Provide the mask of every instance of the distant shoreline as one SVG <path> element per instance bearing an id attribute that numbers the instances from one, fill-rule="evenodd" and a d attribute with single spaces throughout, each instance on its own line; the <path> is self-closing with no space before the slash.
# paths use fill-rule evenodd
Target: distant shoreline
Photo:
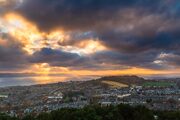
<path id="1" fill-rule="evenodd" d="M 74 81 L 72 82 L 83 81 L 90 81 L 96 79 L 103 78 L 99 76 L 90 76 L 79 78 L 72 78 L 74 77 L 64 80 L 60 80 L 60 78 L 63 76 L 59 75 L 60 76 L 56 75 L 50 75 L 49 78 L 50 81 L 49 82 L 45 83 L 38 83 L 37 81 L 33 81 L 34 78 L 41 78 L 42 80 L 40 81 L 43 81 L 43 76 L 44 75 L 38 76 L 39 75 L 31 76 L 11 76 L 13 75 L 9 76 L 1 76 L 1 73 L 0 76 L 0 88 L 17 87 L 33 86 L 40 85 L 47 85 L 61 83 L 69 82 Z M 180 78 L 175 78 L 171 77 L 173 78 L 161 77 L 154 77 L 156 78 L 150 77 L 148 78 L 144 77 L 140 77 L 143 78 L 145 80 L 156 80 L 160 81 L 164 80 L 162 81 L 168 80 L 166 81 L 173 80 L 180 79 Z M 119 77 L 117 76 L 111 76 L 114 77 Z M 54 82 L 50 80 L 55 80 Z M 120 76 L 120 77 L 124 77 L 122 76 L 124 75 Z M 132 75 L 128 75 L 126 76 L 130 76 Z M 45 82 L 46 80 L 44 79 Z M 59 80 L 58 79 L 59 77 Z M 55 79 L 56 79 L 58 80 L 56 80 Z"/>
<path id="2" fill-rule="evenodd" d="M 0 88 L 14 87 L 23 86 L 21 87 L 27 86 L 42 85 L 54 84 L 63 82 L 78 81 L 86 81 L 99 78 L 100 77 L 95 77 L 95 76 L 90 77 L 86 76 L 88 77 L 76 78 L 70 77 L 69 79 L 61 80 L 60 80 L 62 76 L 52 76 L 54 75 L 49 76 L 49 80 L 53 80 L 55 81 L 51 81 L 46 83 L 41 83 L 42 80 L 43 82 L 43 78 L 42 74 L 41 76 L 35 75 L 37 76 L 2 76 L 4 77 L 0 76 Z M 38 78 L 42 79 L 40 81 L 40 83 L 39 83 L 33 79 L 38 79 Z M 46 81 L 47 78 L 46 77 L 44 81 Z"/>

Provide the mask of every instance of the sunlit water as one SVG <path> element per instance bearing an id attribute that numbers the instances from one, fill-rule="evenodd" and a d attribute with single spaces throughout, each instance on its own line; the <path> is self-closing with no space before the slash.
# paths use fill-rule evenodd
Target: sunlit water
<path id="1" fill-rule="evenodd" d="M 94 76 L 87 76 L 75 77 L 71 77 L 55 76 L 36 76 L 32 77 L 32 76 L 30 77 L 0 77 L 0 87 L 16 86 L 26 86 L 40 84 L 56 83 L 60 82 L 73 81 L 89 80 L 95 78 Z"/>

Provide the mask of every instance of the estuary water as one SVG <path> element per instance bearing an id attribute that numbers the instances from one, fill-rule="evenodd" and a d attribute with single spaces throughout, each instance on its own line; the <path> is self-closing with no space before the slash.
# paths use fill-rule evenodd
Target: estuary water
<path id="1" fill-rule="evenodd" d="M 96 77 L 92 76 L 67 76 L 69 77 L 65 76 L 31 76 L 19 77 L 15 76 L 17 77 L 0 77 L 0 87 L 16 86 L 27 86 L 39 84 L 43 84 L 56 83 L 60 82 L 73 81 L 91 80 L 92 79 Z"/>

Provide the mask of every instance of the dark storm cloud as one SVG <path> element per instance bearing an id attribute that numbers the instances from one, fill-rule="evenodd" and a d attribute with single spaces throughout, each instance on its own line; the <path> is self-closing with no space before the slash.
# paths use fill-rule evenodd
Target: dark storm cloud
<path id="1" fill-rule="evenodd" d="M 174 31 L 158 32 L 156 32 L 154 31 L 153 35 L 148 35 L 146 36 L 142 35 L 142 36 L 131 34 L 123 34 L 120 32 L 109 31 L 102 34 L 101 38 L 106 46 L 108 46 L 113 49 L 118 51 L 126 53 L 135 54 L 141 52 L 152 50 L 156 50 L 156 52 L 163 52 L 174 51 L 178 51 L 180 46 L 180 36 L 178 30 Z"/>
<path id="2" fill-rule="evenodd" d="M 145 68 L 158 69 L 167 69 L 171 66 L 168 65 L 171 65 L 175 67 L 180 65 L 179 57 L 180 56 L 176 55 L 165 57 L 160 59 L 164 62 L 165 60 L 164 65 L 156 63 L 154 62 L 158 60 L 157 56 L 161 54 L 161 53 L 174 54 L 180 53 L 180 35 L 178 31 L 180 30 L 176 29 L 176 30 L 163 32 L 157 32 L 153 33 L 154 35 L 147 36 L 141 35 L 143 36 L 128 34 L 123 34 L 120 32 L 109 31 L 102 34 L 102 39 L 105 45 L 112 49 L 114 52 L 108 54 L 108 53 L 104 54 L 101 58 L 106 58 L 103 60 L 108 60 L 108 62 L 112 61 L 114 62 L 112 63 L 117 62 L 117 64 L 123 64 L 131 66 L 136 66 Z"/>
<path id="3" fill-rule="evenodd" d="M 28 56 L 22 49 L 22 45 L 19 43 L 13 38 L 7 34 L 5 33 L 0 33 L 0 66 L 0 70 L 9 70 L 13 69 L 13 70 L 17 69 L 26 68 L 28 65 L 29 64 L 27 58 L 28 60 Z M 2 41 L 4 44 L 1 43 Z"/>
<path id="4" fill-rule="evenodd" d="M 158 60 L 162 62 L 163 66 L 164 65 L 175 67 L 180 67 L 180 54 L 178 53 L 162 53 L 158 58 Z"/>
<path id="5" fill-rule="evenodd" d="M 21 14 L 33 22 L 43 31 L 49 31 L 55 28 L 62 28 L 74 32 L 69 40 L 59 44 L 64 46 L 73 45 L 87 38 L 97 38 L 111 50 L 93 54 L 88 57 L 80 56 L 76 54 L 55 50 L 46 49 L 34 54 L 35 62 L 47 62 L 54 66 L 64 66 L 69 67 L 81 65 L 86 68 L 97 67 L 97 64 L 108 64 L 112 63 L 118 65 L 135 66 L 147 68 L 161 69 L 165 67 L 156 63 L 157 58 L 162 52 L 169 53 L 179 52 L 180 42 L 180 36 L 179 32 L 180 26 L 180 20 L 179 16 L 180 2 L 177 0 L 172 1 L 172 0 L 124 0 L 27 0 L 16 10 Z M 177 65 L 178 61 L 177 57 L 173 57 L 175 62 Z M 80 35 L 77 31 L 83 32 Z M 88 67 L 88 63 L 93 65 L 89 66 Z"/>
<path id="6" fill-rule="evenodd" d="M 113 62 L 111 61 L 105 62 L 101 60 L 106 59 L 108 59 L 107 56 L 104 56 L 104 58 L 96 57 L 96 54 L 93 55 L 89 57 L 90 56 L 80 56 L 79 54 L 75 53 L 71 53 L 60 50 L 48 48 L 44 48 L 39 51 L 34 53 L 30 61 L 33 63 L 47 63 L 52 66 L 67 67 L 72 69 L 81 70 L 79 69 L 92 70 L 97 70 L 102 69 L 100 70 L 111 69 L 122 69 L 127 68 L 127 67 L 120 65 L 119 66 L 116 62 L 115 64 L 109 62 Z M 113 60 L 112 58 L 111 60 Z"/>
<path id="7" fill-rule="evenodd" d="M 122 7 L 127 6 L 133 5 L 133 3 L 137 0 L 129 0 L 127 1 L 117 0 L 88 0 L 40 0 L 26 0 L 19 9 L 20 12 L 26 17 L 36 23 L 41 30 L 48 30 L 53 28 L 60 27 L 67 29 L 91 29 L 98 26 L 102 26 L 99 24 L 102 24 L 107 21 L 109 21 L 113 18 L 109 15 L 111 15 L 115 16 L 118 11 L 117 10 Z"/>
<path id="8" fill-rule="evenodd" d="M 173 66 L 177 66 L 180 64 L 179 60 L 180 46 L 180 13 L 179 15 L 180 8 L 180 4 L 179 0 L 24 0 L 23 4 L 16 5 L 12 2 L 10 5 L 16 6 L 16 11 L 32 22 L 43 32 L 48 32 L 56 28 L 62 28 L 66 31 L 70 31 L 70 39 L 58 44 L 61 46 L 74 46 L 81 41 L 93 38 L 98 40 L 106 46 L 109 50 L 96 53 L 86 56 L 54 49 L 50 48 L 44 48 L 40 51 L 36 51 L 32 56 L 27 56 L 18 45 L 14 45 L 14 42 L 7 47 L 0 45 L 0 65 L 5 67 L 14 65 L 15 68 L 20 66 L 28 61 L 30 63 L 48 63 L 52 66 L 58 66 L 69 67 L 75 69 L 106 69 L 106 65 L 110 69 L 116 69 L 132 67 L 139 67 L 157 69 L 164 69 L 168 66 L 159 64 L 157 60 L 165 61 L 165 63 Z M 161 53 L 174 54 L 163 58 L 157 58 Z M 6 11 L 5 7 L 0 9 L 1 10 Z M 6 10 L 10 10 L 8 6 Z"/>
<path id="9" fill-rule="evenodd" d="M 80 56 L 79 54 L 75 53 L 71 53 L 60 50 L 53 49 L 49 48 L 44 48 L 39 51 L 34 53 L 30 61 L 33 63 L 50 63 L 48 64 L 52 66 L 67 67 L 73 69 L 77 69 L 96 70 L 109 70 L 114 69 L 112 70 L 119 69 L 126 69 L 132 67 L 143 67 L 150 68 L 162 69 L 161 66 L 155 66 L 153 63 L 153 62 L 158 55 L 155 51 L 148 52 L 148 56 L 147 53 L 141 54 L 139 55 L 145 55 L 147 56 L 136 57 L 137 54 L 135 55 L 122 54 L 118 52 L 110 51 L 105 51 L 92 54 L 89 56 Z"/>
<path id="10" fill-rule="evenodd" d="M 39 51 L 34 53 L 31 59 L 32 62 L 35 63 L 48 63 L 53 66 L 62 66 L 64 67 L 73 66 L 74 63 L 80 59 L 82 58 L 77 54 L 67 52 L 59 50 L 54 50 L 50 48 L 44 48 Z"/>
<path id="11" fill-rule="evenodd" d="M 132 67 L 137 67 L 153 69 L 163 69 L 166 67 L 164 66 L 158 65 L 153 62 L 157 60 L 156 59 L 159 54 L 158 52 L 151 50 L 153 51 L 143 52 L 145 53 L 128 54 L 126 52 L 126 54 L 113 51 L 106 51 L 97 53 L 93 56 L 94 60 L 98 62 L 99 63 L 104 63 L 109 64 L 113 63 L 115 65 L 122 65 Z"/>
<path id="12" fill-rule="evenodd" d="M 19 12 L 32 21 L 37 24 L 38 27 L 42 30 L 48 30 L 59 27 L 66 29 L 72 30 L 73 29 L 83 30 L 100 29 L 104 28 L 108 24 L 115 24 L 125 17 L 123 16 L 118 12 L 124 9 L 131 8 L 136 8 L 142 9 L 140 13 L 138 14 L 153 13 L 165 14 L 168 16 L 176 14 L 179 8 L 178 7 L 176 3 L 180 3 L 176 0 L 172 1 L 168 0 L 129 0 L 95 0 L 25 0 L 24 2 L 18 9 Z"/>
<path id="13" fill-rule="evenodd" d="M 34 22 L 40 29 L 46 31 L 58 27 L 66 29 L 73 31 L 79 30 L 84 32 L 91 31 L 95 32 L 95 36 L 100 38 L 104 43 L 108 47 L 119 50 L 121 52 L 138 52 L 151 49 L 163 49 L 172 44 L 178 42 L 178 36 L 174 41 L 173 32 L 178 32 L 180 26 L 179 19 L 175 16 L 178 12 L 179 8 L 177 4 L 180 4 L 177 0 L 172 1 L 168 0 L 145 0 L 129 0 L 125 1 L 121 0 L 73 0 L 27 0 L 19 7 L 18 11 L 30 20 Z M 67 45 L 71 44 L 73 45 L 77 42 L 81 41 L 83 39 L 79 38 L 77 40 L 77 35 L 75 35 L 66 43 L 60 43 L 60 45 Z"/>
<path id="14" fill-rule="evenodd" d="M 93 66 L 92 62 L 89 64 L 87 63 L 91 61 L 90 60 L 88 57 L 84 57 L 79 55 L 75 53 L 71 53 L 60 50 L 48 48 L 44 48 L 39 51 L 35 52 L 32 56 L 31 60 L 29 60 L 33 63 L 47 63 L 52 66 L 67 67 L 69 68 L 82 69 L 88 68 L 89 70 L 92 66 L 92 68 L 96 68 L 98 66 Z"/>

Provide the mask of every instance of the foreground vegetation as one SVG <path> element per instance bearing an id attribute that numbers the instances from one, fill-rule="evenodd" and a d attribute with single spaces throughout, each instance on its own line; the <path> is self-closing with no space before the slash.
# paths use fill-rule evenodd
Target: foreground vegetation
<path id="1" fill-rule="evenodd" d="M 103 107 L 99 106 L 88 106 L 84 108 L 80 109 L 66 108 L 50 112 L 51 113 L 42 113 L 36 116 L 34 115 L 27 115 L 21 119 L 16 117 L 11 117 L 4 114 L 0 114 L 0 120 L 180 120 L 180 111 L 153 111 L 146 108 L 142 106 L 132 107 L 128 105 L 120 105 L 116 106 Z"/>

